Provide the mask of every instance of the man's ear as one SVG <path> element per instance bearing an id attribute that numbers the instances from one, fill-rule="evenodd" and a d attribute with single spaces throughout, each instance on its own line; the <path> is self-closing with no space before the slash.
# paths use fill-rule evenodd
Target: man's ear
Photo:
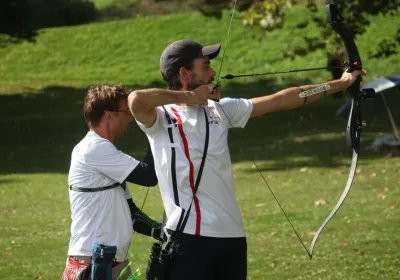
<path id="1" fill-rule="evenodd" d="M 191 79 L 191 75 L 190 71 L 189 71 L 183 67 L 181 67 L 179 71 L 179 76 L 182 80 L 187 81 L 189 81 Z"/>
<path id="2" fill-rule="evenodd" d="M 111 119 L 111 112 L 109 111 L 105 111 L 104 115 L 103 116 L 104 120 L 109 119 Z"/>

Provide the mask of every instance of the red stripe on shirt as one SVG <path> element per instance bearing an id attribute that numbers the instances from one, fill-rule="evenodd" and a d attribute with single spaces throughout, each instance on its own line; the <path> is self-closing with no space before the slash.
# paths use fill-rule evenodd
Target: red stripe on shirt
<path id="1" fill-rule="evenodd" d="M 177 119 L 177 121 L 179 132 L 184 146 L 184 150 L 187 160 L 188 158 L 189 164 L 189 183 L 192 190 L 192 193 L 194 193 L 194 189 L 195 185 L 194 180 L 194 167 L 190 157 L 189 149 L 187 139 L 183 130 L 182 121 L 181 117 L 177 110 L 176 109 L 171 107 L 172 112 L 173 112 Z M 198 235 L 200 234 L 201 218 L 200 206 L 197 197 L 194 197 L 194 201 L 196 213 L 196 227 L 195 234 Z"/>

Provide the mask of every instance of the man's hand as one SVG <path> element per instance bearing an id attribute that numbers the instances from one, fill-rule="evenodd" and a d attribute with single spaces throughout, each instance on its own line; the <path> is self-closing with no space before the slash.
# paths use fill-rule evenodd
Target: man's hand
<path id="1" fill-rule="evenodd" d="M 215 100 L 219 100 L 220 96 L 220 87 L 215 84 L 206 84 L 208 85 L 203 85 L 196 88 L 190 92 L 187 93 L 191 95 L 187 103 L 189 105 L 207 105 L 209 99 Z M 209 89 L 214 89 L 214 91 L 213 91 Z"/>
<path id="2" fill-rule="evenodd" d="M 221 97 L 221 88 L 220 84 L 216 84 L 216 85 L 209 86 L 209 90 L 210 90 L 211 97 L 208 98 L 214 101 L 219 102 L 219 101 Z"/>
<path id="3" fill-rule="evenodd" d="M 167 242 L 168 240 L 168 236 L 164 233 L 163 233 L 161 238 L 161 234 L 163 230 L 162 226 L 160 224 L 160 228 L 153 228 L 152 233 L 152 237 L 157 240 L 160 241 Z"/>
<path id="4" fill-rule="evenodd" d="M 350 73 L 346 71 L 343 74 L 340 80 L 343 81 L 344 85 L 344 89 L 342 90 L 345 90 L 354 83 L 359 76 L 365 76 L 367 73 L 365 71 L 361 71 L 357 70 Z"/>

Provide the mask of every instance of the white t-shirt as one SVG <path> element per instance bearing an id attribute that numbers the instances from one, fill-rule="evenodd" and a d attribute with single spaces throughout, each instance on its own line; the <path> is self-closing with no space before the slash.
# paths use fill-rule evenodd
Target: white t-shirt
<path id="1" fill-rule="evenodd" d="M 80 192 L 69 190 L 70 203 L 72 222 L 68 255 L 79 256 L 91 256 L 93 244 L 99 244 L 117 246 L 116 261 L 122 261 L 126 260 L 133 233 L 132 221 L 127 199 L 131 198 L 129 188 L 116 187 L 112 189 L 96 192 Z M 85 137 L 75 146 L 72 152 L 71 162 L 68 179 L 68 185 L 81 188 L 96 188 L 108 186 L 118 182 L 122 183 L 138 164 L 137 160 L 119 150 L 108 140 L 90 130 Z"/>
<path id="2" fill-rule="evenodd" d="M 234 185 L 230 155 L 227 140 L 228 130 L 231 126 L 243 128 L 250 117 L 253 105 L 250 100 L 243 99 L 223 98 L 219 104 L 210 100 L 205 108 L 207 113 L 209 125 L 209 144 L 208 151 L 201 181 L 184 232 L 190 234 L 213 237 L 244 237 L 245 234 L 240 211 L 235 195 Z M 174 144 L 171 144 L 170 137 L 168 133 L 168 123 L 163 107 L 157 107 L 157 118 L 153 126 L 148 129 L 138 122 L 142 130 L 147 134 L 153 153 L 156 171 L 159 182 L 160 190 L 168 220 L 166 224 L 166 229 L 175 230 L 181 215 L 182 208 L 187 210 L 193 197 L 192 189 L 196 180 L 203 155 L 206 129 L 205 118 L 202 106 L 189 106 L 168 105 L 164 106 L 175 125 L 172 125 L 172 135 Z M 176 159 L 176 176 L 177 188 L 174 189 L 172 181 L 173 176 L 171 166 L 172 151 L 171 146 L 175 147 Z"/>

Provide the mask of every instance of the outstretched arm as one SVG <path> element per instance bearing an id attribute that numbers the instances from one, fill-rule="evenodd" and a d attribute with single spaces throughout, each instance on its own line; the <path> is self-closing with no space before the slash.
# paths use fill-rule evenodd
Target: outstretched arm
<path id="1" fill-rule="evenodd" d="M 251 116 L 252 117 L 260 116 L 270 112 L 290 110 L 318 100 L 327 95 L 346 90 L 356 79 L 359 75 L 365 75 L 366 73 L 362 71 L 355 71 L 350 73 L 346 72 L 343 75 L 341 79 L 328 82 L 322 85 L 307 85 L 299 87 L 294 87 L 288 88 L 271 95 L 259 97 L 251 99 L 253 103 L 253 110 Z M 303 97 L 299 94 L 302 93 L 309 96 Z M 312 93 L 313 88 L 315 92 L 321 91 L 318 93 Z"/>

